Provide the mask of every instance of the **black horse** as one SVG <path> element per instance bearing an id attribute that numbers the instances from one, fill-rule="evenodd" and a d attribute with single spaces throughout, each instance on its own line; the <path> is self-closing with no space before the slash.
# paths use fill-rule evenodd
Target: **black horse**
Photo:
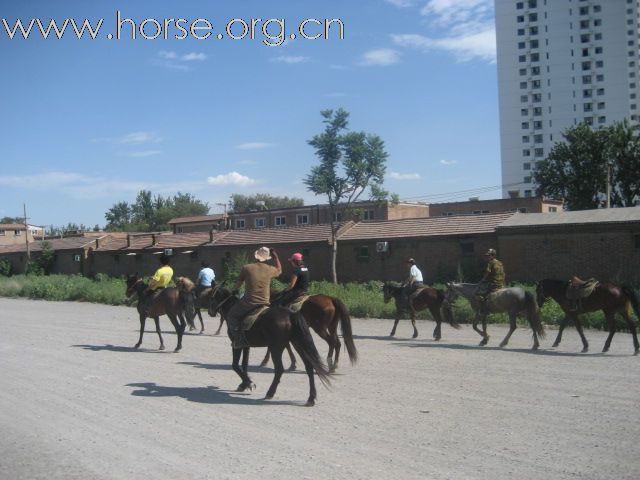
<path id="1" fill-rule="evenodd" d="M 553 346 L 557 347 L 561 341 L 563 332 L 569 320 L 573 320 L 583 344 L 583 352 L 587 352 L 589 347 L 580 322 L 579 315 L 584 313 L 602 310 L 605 316 L 609 332 L 602 352 L 608 352 L 613 337 L 616 331 L 615 313 L 623 317 L 632 335 L 635 355 L 640 354 L 640 344 L 637 337 L 636 327 L 631 317 L 631 310 L 635 311 L 636 316 L 640 319 L 640 299 L 630 286 L 618 286 L 608 283 L 600 282 L 589 296 L 581 300 L 578 304 L 572 305 L 567 296 L 567 290 L 569 286 L 569 282 L 565 280 L 543 279 L 537 283 L 536 291 L 538 304 L 542 306 L 548 298 L 554 299 L 562 309 L 565 315 L 560 322 L 558 334 Z"/>
<path id="2" fill-rule="evenodd" d="M 314 378 L 314 370 L 324 385 L 329 385 L 328 370 L 322 361 L 314 343 L 308 327 L 301 314 L 293 314 L 283 307 L 271 307 L 261 314 L 249 330 L 244 333 L 250 346 L 255 347 L 268 347 L 272 355 L 275 373 L 273 381 L 264 399 L 270 399 L 274 396 L 284 370 L 282 359 L 282 354 L 287 345 L 291 343 L 302 359 L 309 379 L 310 391 L 306 406 L 313 406 L 317 395 Z M 233 360 L 232 367 L 242 380 L 236 391 L 251 390 L 255 387 L 248 374 L 249 347 L 239 349 L 233 349 Z M 215 311 L 219 311 L 226 319 L 230 310 L 239 299 L 228 289 L 223 286 L 216 286 L 213 291 L 211 308 Z M 238 364 L 242 353 L 242 367 Z"/>
<path id="3" fill-rule="evenodd" d="M 134 348 L 139 348 L 142 342 L 146 319 L 148 317 L 154 319 L 158 336 L 160 340 L 160 350 L 164 350 L 164 344 L 159 325 L 159 317 L 163 315 L 167 315 L 175 329 L 178 340 L 175 352 L 181 351 L 182 345 L 182 338 L 186 326 L 185 315 L 185 311 L 191 304 L 189 303 L 190 299 L 184 293 L 173 287 L 165 288 L 155 296 L 149 309 L 145 312 L 143 299 L 148 286 L 137 274 L 131 275 L 127 275 L 126 282 L 126 296 L 131 297 L 135 294 L 138 298 L 138 302 L 137 309 L 139 314 L 140 324 L 140 334 L 139 339 Z"/>

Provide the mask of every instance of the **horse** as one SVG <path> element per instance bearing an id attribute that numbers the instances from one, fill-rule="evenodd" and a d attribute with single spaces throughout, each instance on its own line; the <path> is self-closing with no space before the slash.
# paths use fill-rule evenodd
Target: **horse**
<path id="1" fill-rule="evenodd" d="M 255 388 L 255 384 L 251 380 L 248 374 L 249 351 L 250 347 L 268 347 L 272 354 L 275 372 L 273 381 L 264 399 L 272 399 L 275 393 L 284 369 L 282 361 L 282 354 L 285 348 L 290 342 L 303 360 L 309 381 L 310 390 L 306 406 L 314 406 L 317 395 L 314 378 L 314 371 L 323 384 L 328 386 L 330 382 L 327 367 L 323 364 L 307 325 L 301 314 L 291 312 L 283 307 L 273 306 L 260 315 L 249 330 L 245 331 L 245 338 L 250 346 L 245 348 L 232 349 L 233 353 L 232 367 L 242 380 L 241 384 L 237 387 L 237 391 L 241 392 Z M 220 285 L 214 288 L 212 294 L 212 311 L 218 312 L 226 318 L 233 305 L 240 300 L 227 288 Z M 242 354 L 242 367 L 238 364 Z"/>
<path id="2" fill-rule="evenodd" d="M 191 293 L 194 299 L 194 307 L 193 316 L 188 316 L 186 320 L 189 326 L 190 331 L 195 330 L 194 319 L 196 315 L 199 319 L 201 327 L 199 334 L 202 334 L 205 329 L 202 315 L 200 309 L 203 308 L 209 312 L 209 308 L 211 303 L 211 290 L 203 296 L 197 295 L 195 294 L 196 287 L 195 283 L 187 277 L 176 277 L 176 283 L 179 289 Z M 219 335 L 224 320 L 221 316 L 219 327 L 215 334 L 215 335 Z"/>
<path id="3" fill-rule="evenodd" d="M 507 345 L 512 334 L 517 327 L 516 320 L 518 314 L 524 313 L 533 332 L 533 350 L 537 350 L 539 346 L 538 336 L 545 337 L 545 331 L 540 316 L 539 308 L 534 295 L 520 287 L 511 287 L 501 289 L 492 294 L 488 305 L 489 313 L 508 313 L 510 324 L 509 331 L 499 346 L 503 347 Z M 479 345 L 482 346 L 486 345 L 489 339 L 486 328 L 486 320 L 488 313 L 484 312 L 476 295 L 478 284 L 464 283 L 447 283 L 447 290 L 445 294 L 446 301 L 452 304 L 459 295 L 467 300 L 474 311 L 473 329 L 483 337 Z M 479 319 L 482 323 L 482 332 L 477 326 Z"/>
<path id="4" fill-rule="evenodd" d="M 153 300 L 148 312 L 145 312 L 144 303 L 144 296 L 148 286 L 137 274 L 131 275 L 127 275 L 126 282 L 126 293 L 127 299 L 137 294 L 138 300 L 137 310 L 139 314 L 140 324 L 140 334 L 139 339 L 134 348 L 139 348 L 142 342 L 145 325 L 147 317 L 153 318 L 156 326 L 156 331 L 160 340 L 160 351 L 165 349 L 159 323 L 159 317 L 163 315 L 167 315 L 174 327 L 178 338 L 177 345 L 174 352 L 180 351 L 182 347 L 182 338 L 186 326 L 185 317 L 185 307 L 189 305 L 187 297 L 176 288 L 172 287 L 168 287 L 157 293 Z"/>
<path id="5" fill-rule="evenodd" d="M 573 320 L 583 345 L 582 352 L 587 352 L 589 347 L 579 318 L 580 314 L 602 310 L 604 314 L 608 327 L 609 334 L 604 345 L 603 352 L 608 352 L 613 337 L 616 331 L 615 313 L 621 314 L 632 334 L 635 356 L 640 352 L 640 345 L 637 337 L 636 328 L 630 313 L 632 308 L 636 315 L 640 320 L 640 301 L 637 294 L 629 286 L 617 286 L 610 283 L 600 282 L 588 297 L 581 299 L 577 305 L 573 304 L 567 297 L 568 281 L 551 279 L 542 279 L 536 285 L 537 300 L 541 306 L 551 297 L 561 308 L 565 315 L 560 322 L 558 334 L 552 347 L 557 347 L 561 341 L 563 332 L 569 320 Z"/>
<path id="6" fill-rule="evenodd" d="M 327 364 L 331 373 L 335 372 L 338 366 L 341 344 L 337 331 L 339 323 L 341 328 L 348 355 L 352 365 L 356 364 L 358 355 L 353 338 L 350 316 L 346 305 L 338 298 L 322 294 L 317 294 L 308 297 L 302 305 L 300 312 L 308 324 L 321 338 L 327 342 L 329 349 L 327 356 Z M 292 362 L 289 370 L 296 370 L 296 361 L 290 346 L 286 346 Z M 269 360 L 270 354 L 268 350 L 260 366 L 265 366 Z"/>
<path id="7" fill-rule="evenodd" d="M 433 333 L 433 337 L 437 341 L 441 339 L 441 324 L 442 322 L 441 309 L 450 307 L 445 301 L 445 296 L 444 291 L 429 287 L 423 287 L 417 294 L 413 300 L 414 311 L 419 311 L 428 309 L 436 322 L 436 326 Z M 402 307 L 406 301 L 404 298 L 404 286 L 391 282 L 386 282 L 382 287 L 384 298 L 384 303 L 388 303 L 393 297 L 396 306 L 395 321 L 390 336 L 394 337 L 401 314 L 407 309 Z M 455 320 L 452 315 L 445 315 L 446 321 L 455 329 L 459 329 L 460 325 Z M 414 312 L 410 310 L 410 316 L 414 332 L 412 338 L 416 338 L 418 334 L 415 322 L 415 316 Z"/>

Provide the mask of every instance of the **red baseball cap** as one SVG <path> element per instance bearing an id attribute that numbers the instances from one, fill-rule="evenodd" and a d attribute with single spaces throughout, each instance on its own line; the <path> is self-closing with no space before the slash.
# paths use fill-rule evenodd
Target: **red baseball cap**
<path id="1" fill-rule="evenodd" d="M 289 260 L 298 261 L 302 261 L 303 259 L 303 255 L 300 253 L 294 253 L 289 259 Z"/>

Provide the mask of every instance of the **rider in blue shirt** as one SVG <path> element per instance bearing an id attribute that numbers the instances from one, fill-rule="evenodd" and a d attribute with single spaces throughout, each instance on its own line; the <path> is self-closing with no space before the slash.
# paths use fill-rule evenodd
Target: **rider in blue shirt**
<path id="1" fill-rule="evenodd" d="M 202 291 L 211 288 L 215 285 L 215 274 L 209 263 L 204 260 L 201 264 L 201 269 L 198 275 L 196 283 L 196 297 L 198 297 Z"/>

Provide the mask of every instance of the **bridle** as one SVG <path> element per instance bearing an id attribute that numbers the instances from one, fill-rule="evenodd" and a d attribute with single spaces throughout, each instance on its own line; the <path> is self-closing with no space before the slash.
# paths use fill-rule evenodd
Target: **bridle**
<path id="1" fill-rule="evenodd" d="M 217 314 L 222 306 L 232 298 L 234 298 L 234 296 L 231 292 L 227 297 L 216 305 L 215 309 L 213 309 L 215 314 Z M 215 296 L 218 291 L 221 287 L 223 285 L 216 285 L 212 291 L 211 294 L 212 299 L 215 299 Z"/>

